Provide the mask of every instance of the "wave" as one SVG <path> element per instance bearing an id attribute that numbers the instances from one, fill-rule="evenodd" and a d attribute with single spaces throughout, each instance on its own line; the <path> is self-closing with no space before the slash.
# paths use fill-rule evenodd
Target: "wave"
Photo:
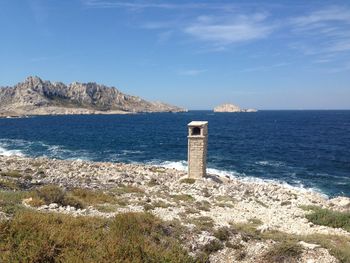
<path id="1" fill-rule="evenodd" d="M 9 156 L 27 156 L 36 157 L 41 156 L 49 158 L 54 158 L 66 160 L 102 161 L 148 164 L 186 172 L 188 169 L 188 164 L 186 160 L 174 161 L 153 160 L 149 162 L 143 161 L 139 162 L 136 157 L 145 152 L 137 150 L 122 150 L 116 153 L 111 152 L 106 155 L 106 152 L 93 152 L 86 150 L 74 150 L 58 145 L 50 145 L 40 141 L 32 142 L 23 140 L 11 139 L 0 139 L 0 155 Z M 233 170 L 225 170 L 209 166 L 207 169 L 207 173 L 217 175 L 223 177 L 235 178 L 246 182 L 263 183 L 271 183 L 285 185 L 283 186 L 287 187 L 324 194 L 319 188 L 305 186 L 296 176 L 291 173 L 286 180 L 280 179 L 261 178 L 252 176 Z M 270 161 L 260 161 L 255 163 L 261 166 L 271 166 L 276 167 L 285 166 L 284 162 Z"/>
<path id="2" fill-rule="evenodd" d="M 19 150 L 9 150 L 4 148 L 0 146 L 0 155 L 7 156 L 7 157 L 12 156 L 22 156 L 20 157 L 26 156 Z"/>
<path id="3" fill-rule="evenodd" d="M 270 161 L 265 160 L 261 161 L 258 161 L 254 163 L 261 166 L 265 166 L 278 167 L 284 166 L 286 165 L 282 162 L 278 161 Z"/>
<path id="4" fill-rule="evenodd" d="M 207 173 L 224 177 L 232 178 L 251 183 L 268 184 L 277 184 L 282 185 L 287 188 L 294 189 L 299 191 L 308 192 L 314 192 L 320 194 L 326 198 L 329 196 L 327 195 L 319 189 L 315 187 L 307 187 L 299 180 L 294 180 L 292 184 L 285 181 L 273 179 L 264 179 L 252 176 L 247 175 L 244 173 L 240 173 L 236 171 L 230 170 L 224 170 L 213 168 L 207 167 Z M 149 164 L 171 169 L 175 169 L 181 171 L 188 171 L 188 165 L 187 161 L 167 161 L 161 162 L 153 161 L 148 163 Z"/>

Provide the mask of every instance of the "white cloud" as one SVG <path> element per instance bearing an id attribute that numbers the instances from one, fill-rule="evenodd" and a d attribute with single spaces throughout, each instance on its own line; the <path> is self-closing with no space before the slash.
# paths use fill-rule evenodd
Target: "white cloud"
<path id="1" fill-rule="evenodd" d="M 178 72 L 180 74 L 178 75 L 189 76 L 196 76 L 203 73 L 207 71 L 208 70 L 198 69 L 189 69 L 187 70 L 182 70 Z"/>
<path id="2" fill-rule="evenodd" d="M 239 15 L 232 17 L 221 18 L 212 16 L 201 16 L 197 18 L 197 21 L 185 27 L 184 32 L 202 41 L 206 41 L 216 45 L 227 45 L 240 42 L 244 42 L 264 38 L 271 34 L 275 27 L 265 22 L 267 15 L 260 13 L 256 14 L 248 15 Z"/>
<path id="3" fill-rule="evenodd" d="M 239 72 L 256 72 L 272 70 L 273 69 L 283 67 L 290 65 L 290 63 L 280 62 L 282 63 L 279 63 L 271 65 L 266 65 L 255 67 L 243 69 Z"/>
<path id="4" fill-rule="evenodd" d="M 292 19 L 291 21 L 295 24 L 301 26 L 308 26 L 312 25 L 315 26 L 315 24 L 320 26 L 324 26 L 323 22 L 327 22 L 331 21 L 336 22 L 336 21 L 350 23 L 350 12 L 348 9 L 334 6 L 326 9 L 315 11 L 305 16 L 300 16 Z"/>
<path id="5" fill-rule="evenodd" d="M 290 25 L 293 33 L 297 35 L 300 39 L 297 43 L 294 43 L 290 45 L 308 55 L 327 54 L 345 52 L 350 50 L 350 33 L 349 29 L 350 23 L 350 8 L 333 6 L 320 10 L 314 11 L 307 15 L 300 16 L 290 19 Z"/>
<path id="6" fill-rule="evenodd" d="M 217 4 L 203 1 L 204 2 L 182 3 L 175 3 L 170 1 L 168 2 L 163 1 L 163 3 L 155 1 L 124 1 L 114 0 L 116 1 L 108 0 L 82 0 L 83 4 L 88 7 L 93 8 L 118 8 L 141 9 L 152 9 L 150 8 L 157 9 L 207 9 L 228 10 L 232 10 L 236 8 L 236 6 L 232 4 L 225 4 L 221 3 Z"/>

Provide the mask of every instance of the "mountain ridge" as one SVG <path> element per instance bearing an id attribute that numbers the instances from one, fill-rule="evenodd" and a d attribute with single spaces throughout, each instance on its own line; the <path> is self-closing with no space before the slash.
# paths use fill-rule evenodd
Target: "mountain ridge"
<path id="1" fill-rule="evenodd" d="M 0 115 L 43 115 L 76 114 L 105 114 L 128 113 L 151 112 L 182 112 L 187 110 L 161 102 L 149 102 L 139 97 L 125 94 L 114 87 L 110 87 L 92 82 L 85 83 L 73 82 L 67 85 L 62 82 L 53 82 L 42 79 L 36 76 L 29 76 L 23 81 L 11 87 L 0 87 Z"/>

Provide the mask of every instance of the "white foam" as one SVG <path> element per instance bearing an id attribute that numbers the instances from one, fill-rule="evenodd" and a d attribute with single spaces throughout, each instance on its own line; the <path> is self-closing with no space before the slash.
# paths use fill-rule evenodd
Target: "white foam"
<path id="1" fill-rule="evenodd" d="M 188 167 L 187 161 L 166 161 L 159 164 L 157 165 L 170 169 L 174 169 L 182 171 L 187 171 Z"/>
<path id="2" fill-rule="evenodd" d="M 24 154 L 19 150 L 9 150 L 4 148 L 0 146 L 0 155 L 5 156 L 24 156 Z"/>
<path id="3" fill-rule="evenodd" d="M 277 184 L 287 188 L 305 192 L 315 192 L 322 195 L 326 198 L 329 197 L 319 189 L 315 188 L 309 188 L 304 185 L 299 181 L 296 182 L 296 185 L 292 185 L 284 181 L 277 180 L 273 179 L 264 179 L 256 177 L 246 175 L 246 174 L 235 171 L 222 170 L 214 168 L 207 168 L 207 173 L 210 174 L 217 175 L 221 177 L 226 177 L 238 179 L 242 181 L 250 183 L 267 184 Z M 158 163 L 154 162 L 150 163 L 150 164 L 167 168 L 174 169 L 182 171 L 188 171 L 188 165 L 187 161 L 166 161 Z"/>
<path id="4" fill-rule="evenodd" d="M 277 167 L 285 166 L 286 165 L 282 162 L 278 161 L 272 161 L 265 160 L 261 161 L 258 161 L 254 163 L 262 166 L 266 166 Z"/>

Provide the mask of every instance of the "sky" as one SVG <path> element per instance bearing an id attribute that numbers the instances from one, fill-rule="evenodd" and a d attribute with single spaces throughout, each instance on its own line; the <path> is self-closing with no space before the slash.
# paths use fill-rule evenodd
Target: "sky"
<path id="1" fill-rule="evenodd" d="M 350 109 L 350 1 L 296 1 L 259 1 L 195 0 L 189 1 L 133 0 L 0 0 L 0 86 L 12 86 L 31 75 L 36 75 L 45 80 L 71 82 L 95 82 L 115 87 L 125 93 L 142 97 L 149 100 L 165 102 L 191 109 L 210 109 L 222 103 L 232 103 L 245 108 L 270 109 Z"/>

